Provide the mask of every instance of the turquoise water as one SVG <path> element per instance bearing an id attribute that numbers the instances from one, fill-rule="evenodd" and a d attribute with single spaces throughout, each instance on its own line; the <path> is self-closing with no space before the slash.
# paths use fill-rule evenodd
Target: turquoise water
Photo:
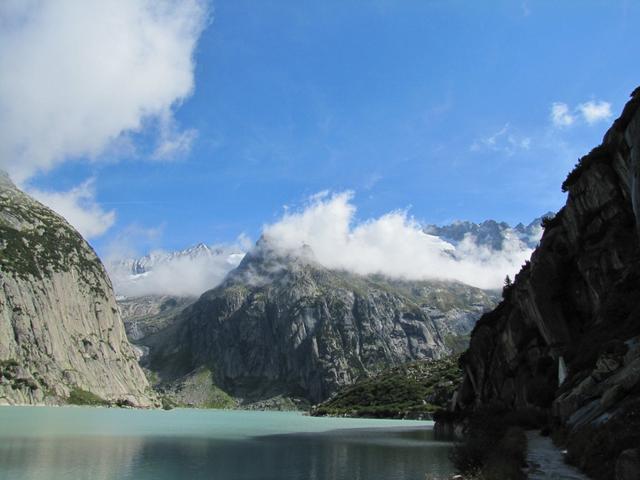
<path id="1" fill-rule="evenodd" d="M 450 444 L 434 441 L 431 422 L 322 418 L 309 417 L 296 413 L 200 410 L 177 409 L 170 411 L 155 411 L 70 407 L 1 407 L 0 412 L 0 479 L 14 480 L 73 479 L 99 479 L 166 480 L 171 479 L 260 480 L 424 480 L 426 473 L 450 473 L 448 455 Z"/>

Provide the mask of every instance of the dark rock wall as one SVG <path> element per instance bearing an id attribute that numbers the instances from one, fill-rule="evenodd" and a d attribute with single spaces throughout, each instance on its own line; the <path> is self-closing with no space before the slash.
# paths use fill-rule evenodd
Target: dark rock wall
<path id="1" fill-rule="evenodd" d="M 511 285 L 505 288 L 503 300 L 495 310 L 483 316 L 473 331 L 469 349 L 462 357 L 465 379 L 457 397 L 457 407 L 463 411 L 472 411 L 479 406 L 491 404 L 513 409 L 536 406 L 547 409 L 567 428 L 575 430 L 585 426 L 604 425 L 610 419 L 625 413 L 640 396 L 640 114 L 640 89 L 636 89 L 620 117 L 607 132 L 602 143 L 582 159 L 563 184 L 563 188 L 568 194 L 566 205 L 552 218 L 545 220 L 545 230 L 539 246 Z"/>

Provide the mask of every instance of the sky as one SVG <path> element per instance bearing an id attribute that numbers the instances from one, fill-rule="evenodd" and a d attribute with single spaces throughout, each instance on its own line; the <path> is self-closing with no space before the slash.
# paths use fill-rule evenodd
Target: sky
<path id="1" fill-rule="evenodd" d="M 407 222 L 444 224 L 454 220 L 528 222 L 546 212 L 558 210 L 566 200 L 559 186 L 579 157 L 598 144 L 640 80 L 635 59 L 640 3 L 627 1 L 501 1 L 485 2 L 425 0 L 320 1 L 166 0 L 6 0 L 0 4 L 0 163 L 20 186 L 64 215 L 105 258 L 115 251 L 135 255 L 154 249 L 181 249 L 199 242 L 233 244 L 240 238 L 258 239 L 262 231 L 292 214 L 312 207 L 318 192 L 328 192 L 324 199 L 347 199 L 352 229 L 400 211 Z"/>

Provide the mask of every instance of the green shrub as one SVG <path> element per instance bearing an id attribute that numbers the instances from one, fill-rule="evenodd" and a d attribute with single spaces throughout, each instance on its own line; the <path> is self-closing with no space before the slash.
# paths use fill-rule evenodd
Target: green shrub
<path id="1" fill-rule="evenodd" d="M 108 402 L 92 392 L 88 391 L 76 387 L 72 389 L 66 403 L 73 405 L 98 406 L 106 406 L 110 404 Z"/>
<path id="2" fill-rule="evenodd" d="M 161 397 L 161 404 L 163 409 L 166 410 L 171 410 L 174 408 L 178 407 L 178 404 L 173 400 L 169 397 L 164 395 L 162 396 Z"/>

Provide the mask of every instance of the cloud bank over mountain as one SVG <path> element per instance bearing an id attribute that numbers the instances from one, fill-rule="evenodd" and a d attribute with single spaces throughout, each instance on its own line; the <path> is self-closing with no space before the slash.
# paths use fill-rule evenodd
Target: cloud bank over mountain
<path id="1" fill-rule="evenodd" d="M 228 272 L 238 266 L 250 246 L 242 236 L 236 244 L 207 246 L 202 244 L 177 252 L 169 252 L 158 250 L 138 259 L 110 259 L 106 264 L 117 294 L 131 297 L 156 295 L 196 296 L 217 285 L 222 281 Z"/>
<path id="2" fill-rule="evenodd" d="M 277 222 L 263 226 L 263 238 L 271 248 L 294 255 L 311 250 L 314 259 L 327 268 L 345 270 L 364 275 L 379 274 L 410 280 L 440 279 L 455 280 L 477 287 L 488 289 L 501 288 L 506 275 L 513 276 L 530 256 L 542 232 L 538 220 L 527 226 L 519 225 L 513 229 L 506 224 L 489 221 L 483 223 L 459 222 L 441 227 L 420 224 L 405 211 L 393 211 L 379 217 L 365 220 L 357 220 L 351 192 L 331 194 L 324 192 L 310 198 L 303 207 L 295 211 L 287 211 Z M 107 262 L 117 293 L 129 296 L 168 294 L 194 296 L 218 285 L 252 247 L 251 242 L 242 235 L 235 244 L 211 246 L 200 245 L 178 252 L 155 251 L 148 255 L 137 259 L 113 259 Z"/>
<path id="3" fill-rule="evenodd" d="M 500 288 L 507 274 L 513 276 L 534 250 L 512 232 L 505 233 L 501 249 L 497 250 L 477 243 L 472 235 L 468 235 L 455 245 L 433 235 L 426 233 L 423 226 L 405 211 L 394 211 L 376 218 L 360 221 L 356 220 L 356 209 L 352 202 L 352 193 L 346 192 L 334 194 L 323 193 L 312 197 L 307 205 L 300 211 L 286 213 L 278 222 L 264 227 L 264 237 L 273 244 L 287 250 L 295 250 L 305 243 L 311 247 L 319 263 L 329 268 L 343 269 L 360 274 L 383 274 L 388 276 L 414 280 L 433 279 L 457 280 L 480 288 Z"/>

